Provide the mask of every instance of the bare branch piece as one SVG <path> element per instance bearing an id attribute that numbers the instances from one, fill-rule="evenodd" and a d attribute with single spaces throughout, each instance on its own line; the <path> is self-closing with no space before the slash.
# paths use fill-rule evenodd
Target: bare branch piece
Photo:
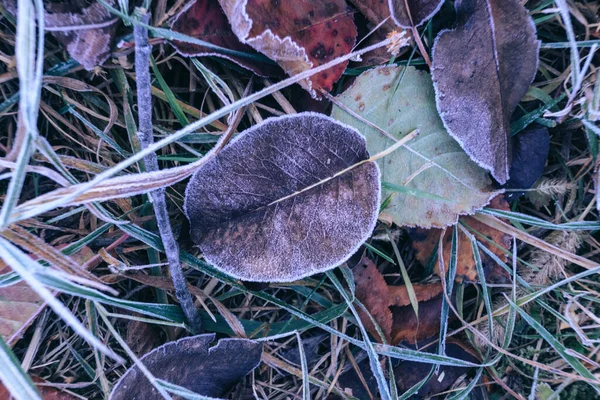
<path id="1" fill-rule="evenodd" d="M 187 287 L 183 274 L 179 256 L 179 249 L 172 232 L 168 215 L 165 197 L 165 188 L 151 190 L 150 195 L 152 200 L 157 223 L 167 259 L 177 298 L 182 308 L 189 326 L 196 333 L 201 332 L 201 322 L 200 317 L 193 303 L 192 297 Z M 153 144 L 151 82 L 149 61 L 151 50 L 148 40 L 148 30 L 143 26 L 136 25 L 134 29 L 135 49 L 135 66 L 137 86 L 138 110 L 139 123 L 138 136 L 144 149 Z M 158 171 L 158 164 L 156 154 L 152 152 L 143 158 L 147 171 Z M 144 24 L 148 23 L 150 16 L 145 10 L 141 9 L 141 19 Z"/>

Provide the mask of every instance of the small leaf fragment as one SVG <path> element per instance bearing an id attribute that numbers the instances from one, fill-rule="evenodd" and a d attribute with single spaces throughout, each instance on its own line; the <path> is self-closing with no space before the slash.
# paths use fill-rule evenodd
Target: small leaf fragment
<path id="1" fill-rule="evenodd" d="M 216 346 L 210 347 L 215 338 L 215 334 L 205 334 L 185 338 L 164 344 L 143 356 L 140 360 L 153 375 L 154 377 L 185 388 L 203 396 L 220 397 L 236 383 L 255 368 L 260 362 L 263 347 L 262 343 L 244 339 L 221 339 Z M 162 397 L 138 367 L 134 365 L 119 380 L 111 393 L 110 400 L 148 400 L 161 399 Z"/>
<path id="2" fill-rule="evenodd" d="M 254 48 L 240 42 L 236 35 L 232 31 L 226 16 L 223 12 L 217 0 L 191 0 L 176 16 L 171 27 L 173 31 L 188 35 L 223 48 L 256 55 Z M 191 43 L 176 40 L 171 43 L 181 55 L 188 56 L 214 56 L 228 59 L 260 76 L 272 76 L 281 72 L 277 66 L 264 63 L 252 59 L 221 52 L 217 50 Z"/>
<path id="3" fill-rule="evenodd" d="M 45 304 L 35 291 L 24 282 L 15 276 L 17 282 L 0 287 L 0 335 L 5 342 L 10 346 L 14 345 L 23 335 L 28 327 L 32 324 L 43 309 Z M 77 253 L 70 258 L 75 262 L 82 265 L 94 256 L 94 252 L 89 247 L 85 246 Z M 0 275 L 7 277 L 11 270 L 5 263 L 0 261 Z"/>
<path id="4" fill-rule="evenodd" d="M 520 0 L 460 0 L 455 2 L 458 18 L 457 28 L 440 32 L 433 48 L 433 60 L 432 71 L 438 109 L 448 131 L 476 163 L 490 171 L 495 179 L 502 184 L 508 180 L 510 159 L 509 137 L 511 116 L 536 75 L 540 43 L 537 39 L 535 25 Z"/>
<path id="5" fill-rule="evenodd" d="M 435 107 L 434 93 L 429 74 L 412 68 L 392 67 L 378 67 L 365 72 L 356 79 L 353 85 L 338 97 L 339 101 L 355 113 L 383 130 L 398 140 L 417 128 L 420 135 L 406 144 L 412 151 L 404 147 L 378 161 L 384 183 L 383 199 L 392 196 L 389 206 L 384 211 L 393 217 L 393 222 L 400 226 L 443 227 L 456 223 L 459 215 L 470 214 L 486 205 L 495 194 L 491 187 L 491 181 L 487 172 L 472 162 L 459 145 L 446 131 Z M 380 131 L 358 119 L 346 111 L 334 105 L 331 115 L 336 119 L 355 127 L 366 136 L 368 150 L 374 155 L 392 145 L 396 142 Z"/>
<path id="6" fill-rule="evenodd" d="M 375 162 L 364 162 L 369 158 L 364 137 L 352 128 L 315 113 L 302 113 L 291 116 L 272 118 L 243 132 L 211 160 L 202 166 L 191 179 L 186 191 L 185 210 L 190 222 L 192 239 L 202 250 L 205 259 L 227 274 L 243 280 L 261 282 L 284 282 L 291 281 L 334 268 L 349 258 L 371 233 L 376 223 L 380 196 L 379 170 Z"/>
<path id="7" fill-rule="evenodd" d="M 400 26 L 405 28 L 418 27 L 428 20 L 439 11 L 444 1 L 442 0 L 388 0 L 388 3 L 392 19 Z"/>
<path id="8" fill-rule="evenodd" d="M 351 51 L 356 41 L 357 31 L 350 11 L 344 0 L 316 1 L 306 1 L 298 2 L 275 0 L 218 0 L 230 22 L 233 32 L 237 35 L 241 42 L 249 45 L 275 61 L 291 76 L 328 62 Z M 331 91 L 335 82 L 339 79 L 347 66 L 346 61 L 299 83 L 314 97 L 320 97 L 318 93 L 320 89 Z"/>

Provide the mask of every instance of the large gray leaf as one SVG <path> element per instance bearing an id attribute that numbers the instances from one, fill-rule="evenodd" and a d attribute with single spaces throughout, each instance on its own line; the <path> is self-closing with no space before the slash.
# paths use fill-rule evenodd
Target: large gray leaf
<path id="1" fill-rule="evenodd" d="M 205 258 L 226 273 L 243 280 L 282 282 L 294 280 L 333 268 L 350 257 L 372 232 L 377 218 L 380 192 L 379 171 L 375 162 L 366 162 L 340 174 L 344 170 L 368 158 L 365 139 L 357 131 L 320 114 L 305 113 L 297 115 L 270 119 L 245 131 L 193 176 L 186 191 L 185 211 L 190 221 L 192 238 L 202 251 Z"/>
<path id="2" fill-rule="evenodd" d="M 222 396 L 233 385 L 255 368 L 260 362 L 263 347 L 262 343 L 244 339 L 221 339 L 215 347 L 209 347 L 215 338 L 215 334 L 205 334 L 185 338 L 165 344 L 153 350 L 142 357 L 141 361 L 154 377 L 185 388 L 203 396 L 216 397 Z M 110 400 L 158 400 L 163 398 L 137 366 L 132 366 L 119 380 L 111 393 Z"/>
<path id="3" fill-rule="evenodd" d="M 351 87 L 337 98 L 352 111 L 397 139 L 416 129 L 421 133 L 407 144 L 416 154 L 403 147 L 379 161 L 384 189 L 383 198 L 393 196 L 385 212 L 391 215 L 395 223 L 401 226 L 440 227 L 451 225 L 457 221 L 459 215 L 472 213 L 487 204 L 493 194 L 490 187 L 491 181 L 487 172 L 473 163 L 457 143 L 446 131 L 436 109 L 433 89 L 430 76 L 426 73 L 413 68 L 379 67 L 365 72 L 359 76 Z M 374 154 L 394 145 L 394 141 L 380 131 L 366 124 L 341 108 L 333 107 L 332 117 L 355 127 L 367 137 L 367 149 Z"/>
<path id="4" fill-rule="evenodd" d="M 419 26 L 432 17 L 441 7 L 443 3 L 443 0 L 388 0 L 389 7 L 392 19 L 401 27 L 408 28 L 415 26 Z"/>
<path id="5" fill-rule="evenodd" d="M 436 93 L 438 109 L 448 131 L 456 139 L 476 163 L 489 170 L 500 183 L 505 183 L 508 179 L 510 159 L 509 136 L 510 118 L 535 76 L 537 68 L 539 45 L 534 24 L 520 0 L 457 0 L 455 4 L 459 18 L 456 30 L 440 32 L 434 46 L 432 72 Z"/>

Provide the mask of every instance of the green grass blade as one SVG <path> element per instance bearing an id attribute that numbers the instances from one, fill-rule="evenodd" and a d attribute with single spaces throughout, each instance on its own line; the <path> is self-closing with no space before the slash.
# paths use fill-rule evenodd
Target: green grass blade
<path id="1" fill-rule="evenodd" d="M 0 380 L 8 390 L 13 397 L 18 400 L 42 400 L 42 399 L 37 389 L 28 375 L 21 367 L 20 363 L 6 343 L 0 335 Z"/>

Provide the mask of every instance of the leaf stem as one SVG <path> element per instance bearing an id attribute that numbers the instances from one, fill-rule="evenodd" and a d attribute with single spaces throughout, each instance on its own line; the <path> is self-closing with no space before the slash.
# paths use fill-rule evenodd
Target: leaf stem
<path id="1" fill-rule="evenodd" d="M 167 259 L 177 298 L 182 308 L 189 326 L 195 333 L 199 333 L 202 327 L 200 317 L 194 305 L 193 300 L 185 281 L 179 256 L 179 249 L 172 232 L 167 209 L 164 186 L 151 191 L 150 195 L 153 205 L 157 223 Z M 151 82 L 149 61 L 151 52 L 151 48 L 148 42 L 148 29 L 142 25 L 135 25 L 134 29 L 135 47 L 135 66 L 137 86 L 139 129 L 137 134 L 144 150 L 153 144 Z M 159 171 L 156 153 L 152 152 L 144 155 L 144 162 L 147 171 Z M 148 23 L 150 16 L 144 9 L 140 9 L 140 18 L 144 24 Z"/>

